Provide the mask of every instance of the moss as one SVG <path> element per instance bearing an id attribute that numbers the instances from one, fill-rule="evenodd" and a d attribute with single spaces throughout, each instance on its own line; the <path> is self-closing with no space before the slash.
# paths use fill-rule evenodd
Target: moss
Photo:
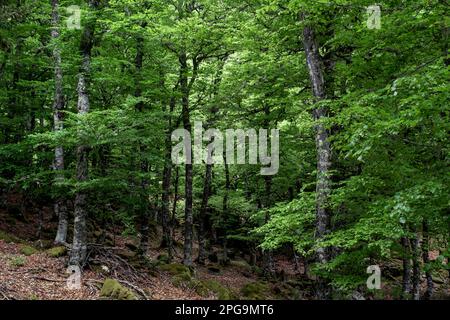
<path id="1" fill-rule="evenodd" d="M 47 250 L 46 251 L 46 252 L 49 256 L 57 258 L 58 257 L 64 256 L 67 252 L 67 251 L 66 247 L 62 246 L 57 246 L 59 247 L 54 247 Z"/>
<path id="2" fill-rule="evenodd" d="M 172 278 L 172 284 L 178 287 L 179 287 L 183 285 L 189 287 L 194 287 L 193 283 L 190 283 L 193 281 L 191 276 L 190 274 L 186 272 L 182 272 L 182 273 L 175 275 Z"/>
<path id="3" fill-rule="evenodd" d="M 26 258 L 24 256 L 20 255 L 14 255 L 16 256 L 11 256 L 9 260 L 10 265 L 14 267 L 20 267 L 25 265 L 26 263 Z"/>
<path id="4" fill-rule="evenodd" d="M 168 264 L 169 262 L 169 256 L 166 254 L 162 254 L 158 255 L 157 259 L 159 264 Z"/>
<path id="5" fill-rule="evenodd" d="M 234 267 L 243 273 L 252 273 L 253 269 L 252 266 L 249 265 L 247 261 L 243 260 L 232 260 L 231 262 L 230 260 L 230 265 Z"/>
<path id="6" fill-rule="evenodd" d="M 27 245 L 22 245 L 20 248 L 20 252 L 26 256 L 29 256 L 39 251 L 35 248 L 31 246 Z"/>
<path id="7" fill-rule="evenodd" d="M 100 294 L 101 297 L 106 298 L 118 300 L 137 300 L 136 296 L 128 289 L 122 286 L 117 280 L 109 278 L 108 278 L 104 281 Z"/>
<path id="8" fill-rule="evenodd" d="M 215 294 L 219 300 L 230 300 L 235 299 L 237 298 L 230 289 L 224 286 L 219 282 L 215 280 L 205 280 L 207 281 L 202 281 L 203 286 L 207 288 L 207 289 Z"/>
<path id="9" fill-rule="evenodd" d="M 250 282 L 252 283 L 248 283 L 241 288 L 241 292 L 242 296 L 246 299 L 255 300 L 262 300 L 267 299 L 267 292 L 269 291 L 269 287 L 267 283 L 263 282 Z"/>
<path id="10" fill-rule="evenodd" d="M 274 285 L 272 289 L 272 293 L 274 294 L 275 298 L 278 298 L 284 300 L 298 300 L 302 299 L 302 295 L 299 289 L 293 286 L 286 282 L 279 282 Z"/>
<path id="11" fill-rule="evenodd" d="M 191 276 L 191 270 L 186 266 L 182 264 L 174 263 L 172 264 L 166 264 L 159 266 L 159 268 L 162 272 L 163 271 L 170 273 L 172 275 L 177 275 L 185 273 Z"/>

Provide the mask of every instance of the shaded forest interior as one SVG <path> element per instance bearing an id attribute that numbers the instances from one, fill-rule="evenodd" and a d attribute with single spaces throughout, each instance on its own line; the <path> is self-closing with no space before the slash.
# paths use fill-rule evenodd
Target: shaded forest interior
<path id="1" fill-rule="evenodd" d="M 253 0 L 1 0 L 0 9 L 0 299 L 172 299 L 438 299 L 450 297 L 449 112 L 448 1 L 432 0 L 350 1 Z M 193 163 L 174 161 L 175 131 L 192 137 L 183 151 L 193 150 Z M 65 289 L 66 267 L 81 270 L 82 288 L 77 291 Z M 199 144 L 206 150 L 204 159 L 196 158 Z M 380 270 L 380 284 L 369 277 Z M 259 143 L 256 149 L 250 148 L 253 137 Z M 230 140 L 226 130 L 236 130 Z"/>

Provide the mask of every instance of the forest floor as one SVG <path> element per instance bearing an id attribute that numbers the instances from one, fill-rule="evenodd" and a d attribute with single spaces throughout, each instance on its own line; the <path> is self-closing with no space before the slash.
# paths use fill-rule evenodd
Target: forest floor
<path id="1" fill-rule="evenodd" d="M 44 208 L 36 212 L 28 212 L 19 206 L 9 205 L 8 210 L 0 209 L 0 299 L 54 299 L 58 300 L 71 299 L 101 299 L 101 288 L 105 279 L 110 278 L 116 279 L 135 294 L 138 298 L 158 299 L 217 299 L 219 294 L 225 290 L 230 297 L 238 297 L 243 287 L 249 284 L 264 291 L 264 298 L 274 297 L 285 289 L 272 283 L 265 283 L 261 286 L 258 277 L 247 262 L 238 256 L 225 267 L 215 263 L 209 263 L 204 266 L 196 265 L 191 279 L 185 283 L 175 283 L 177 275 L 172 272 L 170 268 L 161 268 L 153 263 L 165 255 L 166 250 L 160 247 L 161 239 L 157 234 L 150 238 L 149 249 L 146 255 L 151 266 L 134 265 L 134 256 L 129 249 L 135 238 L 115 235 L 113 245 L 109 247 L 105 246 L 106 251 L 100 246 L 96 249 L 104 251 L 92 252 L 94 263 L 90 262 L 83 272 L 81 279 L 81 289 L 68 289 L 67 254 L 51 254 L 52 242 L 56 228 L 56 222 L 49 208 Z M 281 255 L 274 260 L 278 270 L 283 270 L 284 277 L 289 274 L 295 279 L 294 263 Z M 173 265 L 181 264 L 182 249 L 180 245 L 182 241 L 181 235 L 177 234 Z M 215 290 L 199 290 L 199 284 L 204 288 L 203 283 L 212 284 Z M 22 199 L 13 199 L 12 203 L 20 203 Z"/>
<path id="2" fill-rule="evenodd" d="M 94 299 L 103 299 L 101 289 L 105 279 L 111 278 L 119 281 L 122 286 L 130 290 L 138 299 L 184 299 L 197 300 L 204 299 L 312 299 L 314 279 L 304 274 L 304 269 L 301 264 L 296 271 L 294 261 L 286 255 L 274 256 L 276 278 L 268 280 L 261 276 L 260 270 L 249 265 L 240 253 L 230 257 L 230 262 L 226 267 L 210 260 L 205 266 L 197 265 L 186 274 L 186 270 L 181 264 L 183 239 L 179 230 L 175 235 L 175 252 L 173 261 L 169 265 L 164 260 L 166 249 L 161 248 L 161 231 L 157 228 L 150 238 L 149 247 L 144 259 L 137 257 L 131 248 L 136 249 L 137 238 L 115 232 L 107 245 L 98 245 L 95 239 L 91 239 L 95 245 L 90 252 L 89 262 L 83 270 L 80 290 L 68 289 L 67 252 L 55 253 L 52 242 L 57 223 L 50 208 L 46 207 L 33 211 L 25 210 L 21 205 L 23 198 L 9 199 L 8 208 L 0 208 L 0 299 L 35 299 L 39 300 Z M 383 288 L 382 299 L 396 299 L 398 287 L 401 283 L 401 261 L 391 261 L 383 267 L 384 276 L 390 283 Z M 437 297 L 450 297 L 447 280 L 445 275 L 434 279 Z M 212 247 L 213 251 L 219 252 L 220 248 Z M 194 247 L 194 255 L 198 248 Z"/>

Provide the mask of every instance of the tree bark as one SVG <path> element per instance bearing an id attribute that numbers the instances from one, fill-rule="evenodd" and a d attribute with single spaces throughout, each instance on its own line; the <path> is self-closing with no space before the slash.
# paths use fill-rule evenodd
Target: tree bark
<path id="1" fill-rule="evenodd" d="M 163 173 L 162 190 L 162 204 L 161 209 L 163 233 L 163 244 L 167 246 L 168 254 L 169 261 L 171 261 L 173 256 L 172 249 L 173 249 L 171 229 L 169 225 L 169 214 L 170 192 L 170 185 L 172 174 L 171 149 L 171 141 L 172 121 L 171 116 L 175 107 L 175 98 L 173 95 L 170 100 L 170 108 L 167 121 L 168 125 L 165 137 L 165 152 L 164 157 L 165 157 Z M 168 110 L 162 110 L 165 112 Z"/>
<path id="2" fill-rule="evenodd" d="M 409 245 L 408 240 L 406 237 L 402 237 L 401 240 L 402 246 L 404 251 L 403 254 L 404 255 L 402 259 L 403 267 L 402 288 L 402 294 L 404 299 L 408 299 L 409 296 L 411 291 L 411 266 L 409 256 Z"/>
<path id="3" fill-rule="evenodd" d="M 327 117 L 327 110 L 323 107 L 318 106 L 313 112 L 313 117 L 316 122 L 315 127 L 315 135 L 317 158 L 317 173 L 316 196 L 316 227 L 315 238 L 319 241 L 329 232 L 330 222 L 330 213 L 328 212 L 327 203 L 330 195 L 331 187 L 330 171 L 331 163 L 331 147 L 328 138 L 328 133 L 321 120 Z M 325 83 L 323 75 L 323 67 L 314 30 L 310 26 L 305 26 L 303 30 L 303 42 L 310 79 L 314 97 L 317 103 L 326 98 L 325 89 Z M 330 295 L 330 289 L 323 280 L 318 281 L 317 299 L 327 299 Z M 326 264 L 329 260 L 329 252 L 324 248 L 318 248 L 316 252 L 317 254 L 317 261 L 322 264 Z"/>
<path id="4" fill-rule="evenodd" d="M 431 299 L 433 295 L 433 290 L 434 288 L 432 274 L 427 265 L 429 262 L 429 233 L 428 222 L 425 220 L 423 223 L 423 228 L 422 249 L 422 257 L 425 268 L 425 272 L 426 278 L 427 288 L 424 295 L 424 299 L 427 300 Z"/>
<path id="5" fill-rule="evenodd" d="M 55 87 L 53 109 L 54 127 L 54 131 L 57 132 L 63 129 L 63 118 L 62 111 L 64 107 L 63 88 L 63 79 L 61 65 L 61 55 L 59 45 L 56 41 L 59 37 L 59 24 L 60 20 L 59 15 L 59 0 L 52 0 L 52 23 L 51 38 L 55 41 L 53 50 L 54 70 Z M 58 196 L 54 204 L 54 212 L 58 219 L 58 227 L 55 239 L 55 244 L 66 243 L 68 224 L 68 213 L 65 201 L 61 196 Z M 54 169 L 56 171 L 55 180 L 56 185 L 64 180 L 64 176 L 62 172 L 64 169 L 64 151 L 62 146 L 58 146 L 55 148 Z"/>
<path id="6" fill-rule="evenodd" d="M 410 240 L 411 244 L 412 252 L 413 270 L 412 277 L 412 297 L 415 301 L 420 299 L 420 263 L 419 258 L 420 256 L 419 251 L 420 249 L 419 244 L 420 244 L 419 240 L 418 233 L 416 233 L 414 238 Z"/>
<path id="7" fill-rule="evenodd" d="M 225 265 L 228 263 L 227 246 L 227 218 L 229 213 L 228 210 L 228 202 L 229 192 L 231 188 L 231 183 L 230 179 L 229 166 L 227 162 L 226 156 L 226 152 L 224 149 L 223 157 L 225 173 L 225 193 L 223 198 L 222 209 L 223 237 L 222 241 L 223 251 L 222 264 Z"/>
<path id="8" fill-rule="evenodd" d="M 185 224 L 184 235 L 185 239 L 184 244 L 184 252 L 183 263 L 188 266 L 192 266 L 193 227 L 193 220 L 192 205 L 193 201 L 192 196 L 193 168 L 192 163 L 185 163 Z M 182 118 L 184 129 L 191 134 L 191 129 L 189 105 L 189 95 L 188 72 L 187 56 L 185 52 L 183 52 L 179 55 L 180 69 L 180 84 L 182 96 Z"/>
<path id="9" fill-rule="evenodd" d="M 205 175 L 204 180 L 202 201 L 200 210 L 199 215 L 199 228 L 198 233 L 199 251 L 197 260 L 199 264 L 204 264 L 207 257 L 205 236 L 206 226 L 205 220 L 206 218 L 206 213 L 208 206 L 208 202 L 211 191 L 212 169 L 212 164 L 208 163 L 205 168 Z"/>
<path id="10" fill-rule="evenodd" d="M 204 264 L 207 256 L 206 247 L 206 221 L 209 198 L 211 194 L 212 174 L 213 166 L 210 152 L 208 152 L 208 160 L 205 168 L 205 172 L 201 207 L 199 214 L 199 225 L 198 236 L 199 252 L 197 260 L 199 264 Z M 216 76 L 215 77 L 213 83 L 211 95 L 212 101 L 212 105 L 209 111 L 210 111 L 209 119 L 205 129 L 211 128 L 216 120 L 216 115 L 218 111 L 216 98 L 219 91 L 219 87 L 222 80 L 222 75 L 227 56 L 220 60 Z M 214 138 L 210 141 L 212 144 Z"/>
<path id="11" fill-rule="evenodd" d="M 87 193 L 83 190 L 77 190 L 74 203 L 74 228 L 73 241 L 69 261 L 69 265 L 74 265 L 83 266 L 87 255 L 87 231 L 86 227 L 87 207 Z M 83 115 L 89 112 L 90 107 L 88 89 L 88 80 L 90 73 L 91 50 L 93 45 L 94 27 L 92 22 L 85 25 L 81 40 L 80 49 L 82 57 L 82 63 L 77 85 L 78 101 L 77 106 L 78 114 Z M 77 148 L 77 161 L 76 170 L 77 174 L 76 178 L 79 183 L 85 182 L 88 178 L 88 157 L 89 147 L 82 142 Z M 88 2 L 91 8 L 95 8 L 96 2 L 92 0 Z"/>

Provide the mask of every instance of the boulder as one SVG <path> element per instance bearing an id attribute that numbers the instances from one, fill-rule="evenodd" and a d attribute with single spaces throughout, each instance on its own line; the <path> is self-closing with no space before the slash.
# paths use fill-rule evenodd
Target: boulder
<path id="1" fill-rule="evenodd" d="M 116 280 L 111 278 L 107 278 L 104 282 L 102 287 L 101 290 L 100 295 L 101 297 L 106 299 L 121 300 L 137 300 L 137 298 L 133 292 L 123 286 Z"/>

